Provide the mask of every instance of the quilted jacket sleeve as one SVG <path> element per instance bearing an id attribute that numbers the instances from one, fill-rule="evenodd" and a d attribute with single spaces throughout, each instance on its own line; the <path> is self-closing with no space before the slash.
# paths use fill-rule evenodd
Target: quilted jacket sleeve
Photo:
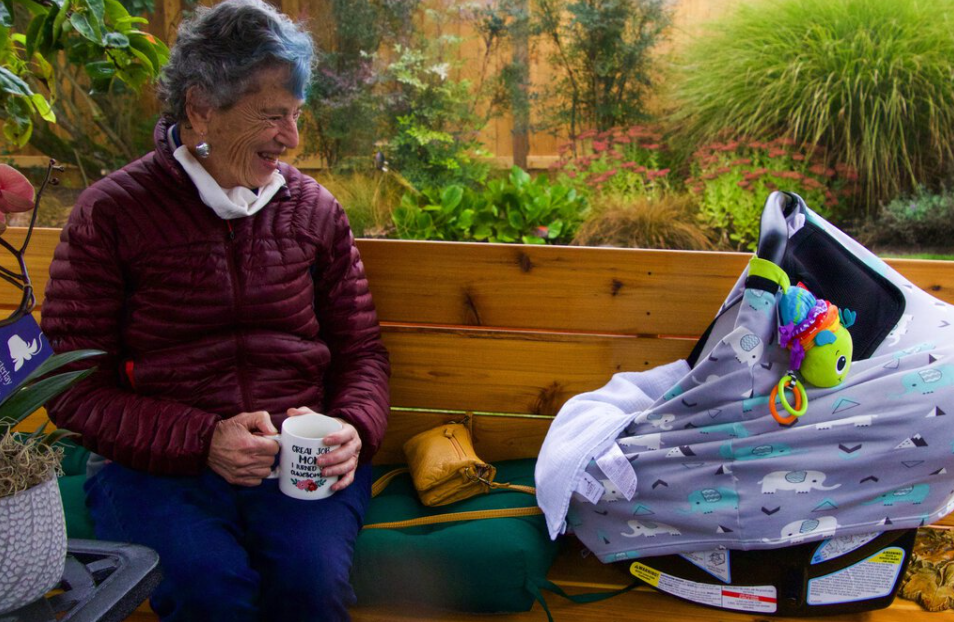
<path id="1" fill-rule="evenodd" d="M 361 461 L 368 462 L 380 446 L 386 429 L 389 409 L 389 384 L 390 366 L 387 352 L 381 341 L 379 324 L 362 263 L 344 212 L 335 201 L 332 216 L 333 229 L 329 262 L 315 273 L 316 295 L 315 303 L 323 337 L 332 352 L 332 359 L 325 379 L 327 414 L 344 419 L 354 425 L 362 440 Z"/>
<path id="2" fill-rule="evenodd" d="M 82 444 L 93 451 L 129 467 L 157 474 L 196 474 L 205 466 L 214 427 L 220 416 L 173 401 L 144 397 L 124 389 L 120 384 L 120 371 L 123 349 L 120 327 L 127 284 L 119 257 L 118 235 L 110 213 L 115 211 L 108 198 L 91 188 L 80 200 L 61 236 L 61 240 L 54 253 L 42 316 L 42 329 L 57 352 L 88 348 L 102 349 L 108 354 L 95 360 L 97 372 L 46 406 L 55 425 L 80 434 Z"/>

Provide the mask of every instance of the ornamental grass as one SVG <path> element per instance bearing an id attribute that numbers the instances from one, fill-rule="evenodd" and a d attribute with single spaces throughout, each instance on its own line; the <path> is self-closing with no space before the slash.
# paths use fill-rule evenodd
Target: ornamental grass
<path id="1" fill-rule="evenodd" d="M 954 0 L 765 0 L 743 3 L 687 46 L 672 79 L 670 95 L 677 127 L 683 128 L 684 138 L 700 144 L 731 128 L 751 137 L 788 137 L 800 143 L 823 146 L 835 162 L 843 162 L 859 173 L 866 210 L 920 184 L 936 185 L 951 167 L 954 146 Z"/>

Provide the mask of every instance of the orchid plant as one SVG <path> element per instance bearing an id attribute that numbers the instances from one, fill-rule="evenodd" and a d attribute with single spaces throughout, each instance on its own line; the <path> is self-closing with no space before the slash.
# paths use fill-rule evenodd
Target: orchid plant
<path id="1" fill-rule="evenodd" d="M 46 422 L 33 432 L 15 433 L 13 429 L 44 404 L 93 372 L 94 367 L 52 374 L 63 367 L 103 353 L 96 350 L 78 350 L 50 356 L 25 377 L 0 403 L 0 498 L 15 494 L 45 481 L 58 469 L 62 451 L 56 446 L 56 442 L 72 433 L 62 429 L 46 433 Z M 0 245 L 15 257 L 19 266 L 19 271 L 0 266 L 0 278 L 24 291 L 22 302 L 9 318 L 0 322 L 0 326 L 14 324 L 32 312 L 35 301 L 32 285 L 26 269 L 24 254 L 34 225 L 42 191 L 51 180 L 56 166 L 52 160 L 47 175 L 39 193 L 35 192 L 31 183 L 19 172 L 7 165 L 0 165 L 0 234 L 6 230 L 5 214 L 35 209 L 27 235 L 18 249 L 0 237 Z"/>

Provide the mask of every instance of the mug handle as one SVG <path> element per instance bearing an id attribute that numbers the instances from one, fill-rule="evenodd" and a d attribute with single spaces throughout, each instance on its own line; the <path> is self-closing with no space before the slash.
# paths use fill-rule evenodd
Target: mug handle
<path id="1" fill-rule="evenodd" d="M 281 452 L 279 451 L 275 456 L 275 460 L 273 464 L 271 472 L 265 479 L 276 479 L 280 477 L 280 462 Z M 274 440 L 279 446 L 281 448 L 281 434 L 275 434 L 273 435 L 263 435 L 262 437 L 267 439 Z"/>

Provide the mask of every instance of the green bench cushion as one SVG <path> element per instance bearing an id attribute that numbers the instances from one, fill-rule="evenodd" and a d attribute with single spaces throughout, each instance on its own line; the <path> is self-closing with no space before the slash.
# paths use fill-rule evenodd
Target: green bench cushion
<path id="1" fill-rule="evenodd" d="M 549 539 L 543 515 L 524 517 L 489 519 L 398 529 L 374 529 L 362 531 L 357 541 L 352 581 L 360 604 L 412 603 L 469 612 L 508 612 L 529 610 L 558 552 L 558 544 Z M 443 513 L 534 506 L 535 497 L 519 492 L 497 491 L 438 508 L 427 508 L 419 502 L 409 475 L 397 477 L 372 503 L 365 519 L 366 524 L 403 520 Z M 495 462 L 498 469 L 497 481 L 533 486 L 534 459 Z M 387 471 L 387 467 L 376 467 L 376 477 Z"/>

